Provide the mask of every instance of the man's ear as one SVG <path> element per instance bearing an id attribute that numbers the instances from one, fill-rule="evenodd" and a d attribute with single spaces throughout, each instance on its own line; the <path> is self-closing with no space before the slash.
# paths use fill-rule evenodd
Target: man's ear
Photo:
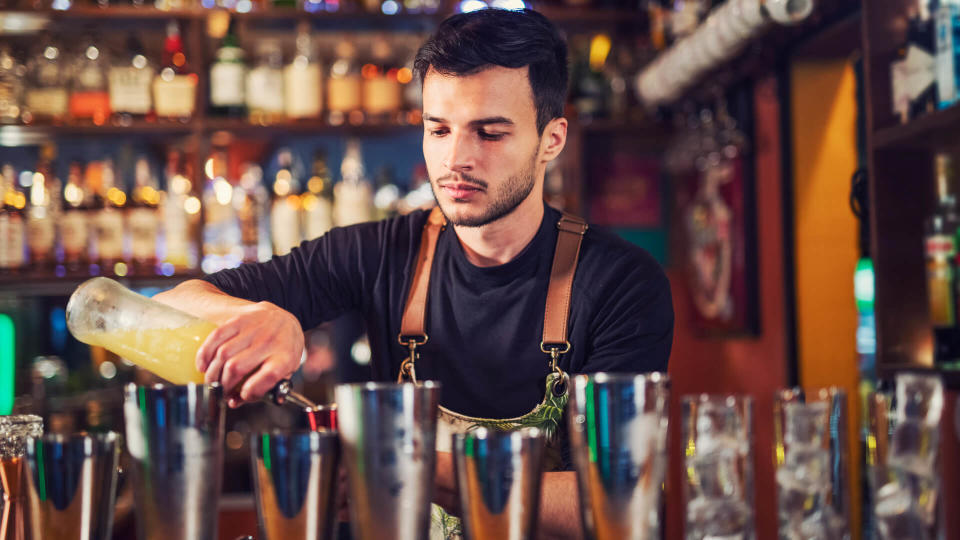
<path id="1" fill-rule="evenodd" d="M 561 116 L 550 121 L 544 128 L 540 144 L 540 152 L 541 160 L 545 162 L 551 161 L 557 157 L 564 148 L 566 141 L 568 125 L 568 121 Z"/>

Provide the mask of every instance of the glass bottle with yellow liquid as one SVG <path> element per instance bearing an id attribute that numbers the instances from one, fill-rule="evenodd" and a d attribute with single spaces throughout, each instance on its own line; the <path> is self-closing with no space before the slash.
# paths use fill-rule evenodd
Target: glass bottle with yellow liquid
<path id="1" fill-rule="evenodd" d="M 204 375 L 194 367 L 196 354 L 200 346 L 217 325 L 133 292 L 114 280 L 98 276 L 80 285 L 70 298 L 66 310 L 67 326 L 75 338 L 84 343 L 105 348 L 139 366 L 174 384 L 203 383 Z"/>
<path id="2" fill-rule="evenodd" d="M 204 382 L 204 374 L 195 368 L 195 359 L 197 350 L 217 325 L 133 292 L 114 280 L 103 277 L 96 277 L 81 284 L 70 297 L 66 310 L 67 327 L 76 339 L 89 345 L 102 347 L 170 382 L 179 385 Z M 305 410 L 311 426 L 323 425 L 321 416 L 329 412 L 293 390 L 290 379 L 282 379 L 266 394 L 267 399 L 279 405 L 286 403 Z"/>

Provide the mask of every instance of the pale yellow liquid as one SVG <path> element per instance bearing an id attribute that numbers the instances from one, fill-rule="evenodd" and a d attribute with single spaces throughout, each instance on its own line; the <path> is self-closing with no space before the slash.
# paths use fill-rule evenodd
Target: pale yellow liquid
<path id="1" fill-rule="evenodd" d="M 90 345 L 100 346 L 174 384 L 203 383 L 204 375 L 195 368 L 195 358 L 198 349 L 216 325 L 207 321 L 200 320 L 187 326 L 172 328 L 141 329 L 116 332 L 99 332 L 76 335 L 77 339 Z"/>

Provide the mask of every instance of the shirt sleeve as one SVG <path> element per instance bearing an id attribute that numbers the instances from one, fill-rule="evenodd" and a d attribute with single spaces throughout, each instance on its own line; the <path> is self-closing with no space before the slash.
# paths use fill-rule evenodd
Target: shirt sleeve
<path id="1" fill-rule="evenodd" d="M 666 372 L 673 339 L 674 314 L 669 280 L 657 264 L 653 262 L 646 272 L 626 272 L 603 296 L 606 300 L 592 321 L 591 346 L 587 362 L 582 371 L 586 373 L 601 372 Z"/>
<path id="2" fill-rule="evenodd" d="M 379 254 L 382 232 L 376 223 L 365 223 L 343 228 L 335 228 L 319 238 L 304 242 L 286 255 L 274 257 L 268 262 L 246 264 L 209 275 L 203 279 L 229 295 L 256 302 L 268 301 L 295 315 L 305 329 L 333 319 L 351 309 L 361 307 L 367 299 L 365 291 L 371 290 L 380 262 Z"/>

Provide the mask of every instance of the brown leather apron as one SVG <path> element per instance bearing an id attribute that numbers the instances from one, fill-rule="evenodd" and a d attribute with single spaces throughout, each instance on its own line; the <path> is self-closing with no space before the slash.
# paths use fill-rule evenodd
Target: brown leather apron
<path id="1" fill-rule="evenodd" d="M 519 417 L 500 419 L 476 418 L 460 414 L 440 406 L 437 433 L 437 451 L 451 452 L 451 436 L 480 426 L 505 430 L 529 426 L 535 426 L 545 431 L 548 437 L 548 470 L 556 469 L 560 465 L 559 446 L 556 435 L 568 399 L 567 388 L 567 376 L 558 366 L 560 356 L 570 350 L 567 332 L 572 285 L 580 248 L 587 224 L 579 218 L 564 213 L 556 225 L 559 230 L 550 277 L 544 314 L 544 328 L 540 349 L 549 356 L 550 372 L 547 376 L 544 398 L 532 411 Z M 446 228 L 446 220 L 439 208 L 433 208 L 424 227 L 417 262 L 403 313 L 398 341 L 409 350 L 409 355 L 401 364 L 397 382 L 409 381 L 417 383 L 415 366 L 418 355 L 417 348 L 427 343 L 429 338 L 426 332 L 426 311 L 430 274 L 440 232 Z M 434 504 L 431 519 L 430 540 L 456 540 L 463 536 L 459 520 Z"/>

